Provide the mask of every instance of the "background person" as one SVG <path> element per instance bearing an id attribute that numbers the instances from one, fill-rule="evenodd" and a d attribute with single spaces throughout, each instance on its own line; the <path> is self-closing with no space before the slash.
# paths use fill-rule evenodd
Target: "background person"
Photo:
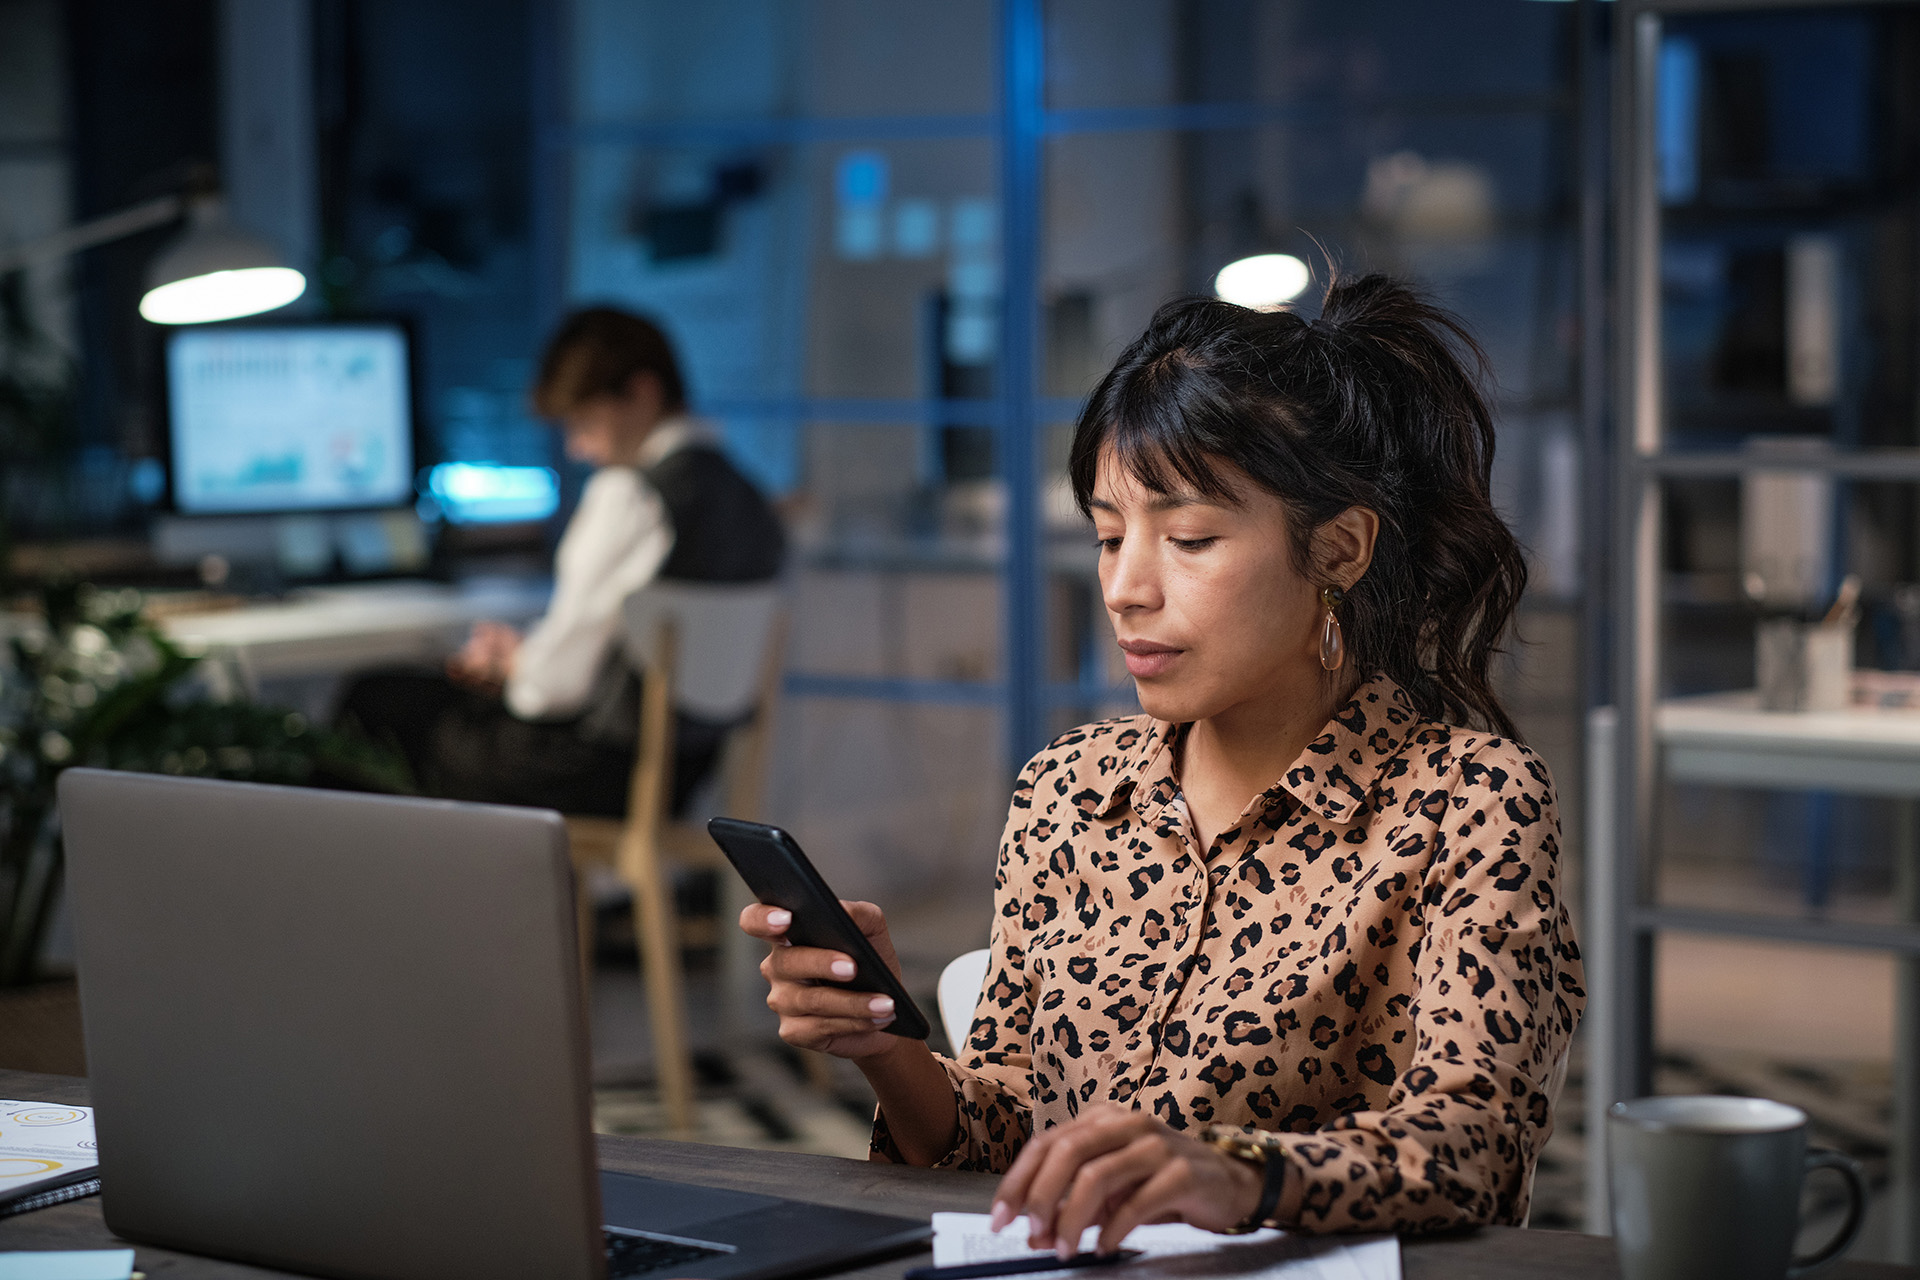
<path id="1" fill-rule="evenodd" d="M 772 582 L 781 573 L 785 536 L 767 501 L 686 414 L 685 386 L 671 344 L 655 324 L 617 309 L 594 306 L 569 315 L 547 344 L 532 397 L 536 411 L 561 425 L 568 457 L 595 466 L 556 551 L 554 590 L 547 612 L 525 636 L 501 623 L 480 623 L 443 673 L 389 672 L 361 678 L 342 700 L 341 717 L 404 751 L 425 791 L 448 798 L 548 806 L 572 813 L 618 815 L 625 811 L 637 731 L 639 679 L 618 644 L 624 602 L 655 581 L 743 584 Z M 680 714 L 676 715 L 675 808 L 711 770 L 730 725 Z"/>
<path id="2" fill-rule="evenodd" d="M 1558 886 L 1559 829 L 1548 770 L 1517 738 L 1487 674 L 1525 584 L 1525 561 L 1488 497 L 1494 431 L 1477 378 L 1479 351 L 1456 321 L 1383 276 L 1331 286 L 1318 320 L 1194 299 L 1165 306 L 1095 391 L 1078 423 L 1070 467 L 1077 499 L 1094 520 L 1104 601 L 1146 713 L 1071 730 L 1021 770 L 999 855 L 989 977 L 959 1061 L 886 1033 L 889 1000 L 815 984 L 852 975 L 846 956 L 776 944 L 764 965 L 784 1039 L 855 1060 L 878 1094 L 875 1159 L 1003 1172 L 994 1217 L 1029 1214 L 1034 1245 L 1071 1252 L 1090 1224 L 1108 1251 L 1137 1223 L 1175 1218 L 1218 1231 L 1265 1223 L 1310 1231 L 1416 1231 L 1525 1220 L 1535 1160 L 1552 1129 L 1552 1081 L 1584 1003 L 1581 965 Z M 779 944 L 789 920 L 766 907 L 742 914 L 746 931 Z M 883 914 L 871 904 L 850 904 L 864 931 L 891 957 Z"/>

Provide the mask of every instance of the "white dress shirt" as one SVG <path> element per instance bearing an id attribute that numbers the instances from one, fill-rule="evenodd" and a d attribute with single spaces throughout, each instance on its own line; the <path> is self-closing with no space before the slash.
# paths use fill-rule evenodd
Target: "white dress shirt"
<path id="1" fill-rule="evenodd" d="M 599 468 L 589 479 L 556 551 L 554 591 L 546 615 L 524 637 L 503 694 L 513 714 L 528 720 L 565 718 L 581 712 L 621 625 L 621 606 L 627 597 L 652 581 L 673 548 L 675 535 L 664 500 L 641 473 L 696 438 L 694 427 L 684 416 L 663 420 L 647 437 L 634 464 Z"/>

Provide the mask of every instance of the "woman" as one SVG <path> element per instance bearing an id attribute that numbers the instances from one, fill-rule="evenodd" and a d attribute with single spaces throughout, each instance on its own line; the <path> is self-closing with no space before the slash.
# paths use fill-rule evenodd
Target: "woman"
<path id="1" fill-rule="evenodd" d="M 1550 1083 L 1584 1003 L 1578 954 L 1557 886 L 1558 823 L 1548 770 L 1517 738 L 1487 674 L 1526 582 L 1522 554 L 1488 498 L 1494 432 L 1478 379 L 1485 360 L 1457 320 L 1377 274 L 1330 287 L 1319 320 L 1195 299 L 1166 305 L 1096 390 L 1079 420 L 1070 465 L 1077 499 L 1096 525 L 1102 594 L 1145 714 L 1078 728 L 1051 743 L 1021 771 L 999 859 L 989 977 L 959 1062 L 887 1033 L 888 1000 L 816 984 L 853 973 L 846 956 L 781 943 L 785 913 L 749 907 L 741 927 L 776 944 L 763 966 L 786 1041 L 854 1059 L 878 1094 L 875 1158 L 1001 1172 L 995 1224 L 1026 1213 L 1034 1246 L 1071 1252 L 1091 1225 L 1107 1252 L 1137 1223 L 1175 1218 L 1212 1230 L 1413 1231 L 1525 1220 L 1533 1165 L 1552 1127 Z M 884 917 L 872 904 L 849 904 L 864 931 L 891 958 Z"/>
<path id="2" fill-rule="evenodd" d="M 424 791 L 449 798 L 551 807 L 578 814 L 623 815 L 634 766 L 640 678 L 619 643 L 623 609 L 630 598 L 656 582 L 692 582 L 716 586 L 772 582 L 781 572 L 785 538 L 774 510 L 690 419 L 679 361 L 665 333 L 642 317 L 608 307 L 588 307 L 567 316 L 546 345 L 532 396 L 534 410 L 560 427 L 568 457 L 594 467 L 557 548 L 552 599 L 544 616 L 525 636 L 503 623 L 481 622 L 442 673 L 401 670 L 362 675 L 343 697 L 339 720 L 400 749 Z M 672 806 L 676 813 L 715 766 L 731 725 L 676 712 Z"/>

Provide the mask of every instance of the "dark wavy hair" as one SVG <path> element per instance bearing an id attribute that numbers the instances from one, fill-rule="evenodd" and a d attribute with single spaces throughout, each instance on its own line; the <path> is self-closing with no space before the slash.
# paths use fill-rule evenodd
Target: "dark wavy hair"
<path id="1" fill-rule="evenodd" d="M 1487 359 L 1460 319 L 1389 276 L 1371 274 L 1330 284 L 1319 318 L 1310 321 L 1291 311 L 1258 311 L 1211 299 L 1188 298 L 1163 305 L 1095 390 L 1078 419 L 1069 463 L 1073 490 L 1083 512 L 1088 512 L 1099 459 L 1107 449 L 1149 490 L 1162 494 L 1184 485 L 1213 501 L 1236 502 L 1227 463 L 1286 504 L 1299 571 L 1317 579 L 1311 548 L 1314 531 L 1351 506 L 1377 512 L 1380 529 L 1371 565 L 1340 606 L 1348 653 L 1363 678 L 1382 671 L 1403 686 L 1423 716 L 1518 737 L 1487 676 L 1527 583 L 1527 567 L 1518 543 L 1491 503 L 1489 478 L 1496 439 L 1485 393 Z"/>

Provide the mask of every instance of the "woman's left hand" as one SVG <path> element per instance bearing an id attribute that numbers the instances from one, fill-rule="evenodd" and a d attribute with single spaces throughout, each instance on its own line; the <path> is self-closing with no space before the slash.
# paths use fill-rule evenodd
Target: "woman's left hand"
<path id="1" fill-rule="evenodd" d="M 1191 1136 L 1174 1131 L 1152 1115 L 1111 1103 L 1088 1109 L 1071 1122 L 1049 1129 L 1028 1141 L 996 1191 L 991 1223 L 996 1231 L 1024 1212 L 1030 1223 L 1030 1246 L 1036 1249 L 1054 1248 L 1063 1258 L 1073 1255 L 1087 1226 L 1101 1226 L 1097 1252 L 1113 1253 L 1133 1227 L 1149 1222 L 1182 1221 L 1207 1230 L 1229 1230 L 1245 1220 L 1259 1204 L 1263 1177 L 1251 1164 L 1234 1159 Z"/>

